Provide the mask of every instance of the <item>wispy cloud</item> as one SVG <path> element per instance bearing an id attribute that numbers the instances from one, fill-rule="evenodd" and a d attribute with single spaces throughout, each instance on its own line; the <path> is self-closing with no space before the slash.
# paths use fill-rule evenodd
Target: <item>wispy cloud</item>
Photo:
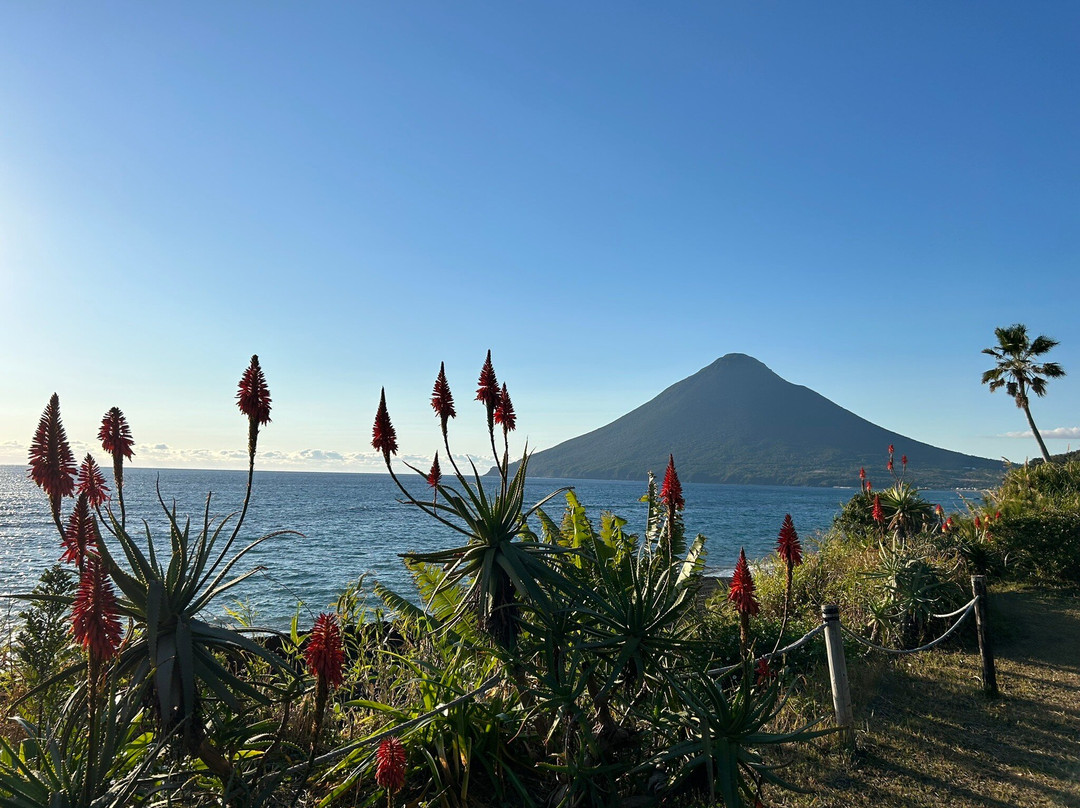
<path id="1" fill-rule="evenodd" d="M 1045 439 L 1080 439 L 1080 427 L 1060 427 L 1048 430 L 1040 430 L 1041 436 Z M 1013 438 L 1023 438 L 1032 439 L 1035 435 L 1029 430 L 1020 432 L 1008 432 L 998 437 Z"/>
<path id="2" fill-rule="evenodd" d="M 268 450 L 257 455 L 256 468 L 266 470 L 372 472 L 385 472 L 385 466 L 381 452 L 343 452 L 334 450 L 309 448 L 295 451 Z M 131 465 L 135 467 L 231 469 L 247 469 L 248 453 L 242 449 L 217 450 L 202 448 L 182 448 L 163 443 L 138 443 L 134 446 L 135 458 Z M 0 443 L 0 464 L 20 465 L 26 462 L 28 445 L 22 442 L 9 440 Z M 424 455 L 400 455 L 393 458 L 395 472 L 410 474 L 404 464 L 408 463 L 419 469 L 426 471 L 432 463 L 432 457 Z M 98 446 L 72 441 L 72 450 L 78 460 L 89 451 L 101 458 L 103 454 Z M 454 459 L 463 470 L 470 469 L 468 455 L 455 455 Z M 492 464 L 488 461 L 476 463 L 482 473 Z"/>

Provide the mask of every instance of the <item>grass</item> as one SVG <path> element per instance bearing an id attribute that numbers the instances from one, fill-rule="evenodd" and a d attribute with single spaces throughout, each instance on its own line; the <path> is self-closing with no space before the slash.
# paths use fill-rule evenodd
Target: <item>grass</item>
<path id="1" fill-rule="evenodd" d="M 1080 808 L 1080 595 L 1016 589 L 991 594 L 1000 699 L 990 701 L 982 695 L 980 658 L 976 650 L 931 652 L 884 661 L 876 657 L 850 661 L 857 730 L 854 750 L 845 750 L 834 742 L 787 751 L 787 778 L 810 789 L 808 794 L 767 793 L 769 804 L 786 808 L 917 808 L 948 805 L 952 808 Z M 832 714 L 827 690 L 818 697 L 819 714 Z"/>

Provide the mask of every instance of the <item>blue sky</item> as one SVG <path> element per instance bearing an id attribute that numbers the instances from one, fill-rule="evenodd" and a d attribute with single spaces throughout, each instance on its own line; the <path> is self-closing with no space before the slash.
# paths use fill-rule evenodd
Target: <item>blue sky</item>
<path id="1" fill-rule="evenodd" d="M 252 352 L 260 354 L 274 399 L 273 421 L 260 441 L 264 468 L 372 470 L 371 423 L 384 384 L 404 455 L 429 459 L 440 438 L 427 400 L 442 360 L 461 413 L 452 430 L 457 452 L 484 453 L 483 408 L 471 400 L 486 349 L 515 401 L 521 438 L 540 449 L 603 425 L 728 352 L 744 352 L 877 424 L 949 449 L 1019 461 L 1038 452 L 1019 410 L 978 383 L 995 327 L 1020 322 L 1061 341 L 1051 356 L 1072 372 L 1032 407 L 1053 451 L 1080 446 L 1080 271 L 1080 6 L 1069 3 L 406 3 L 0 4 L 0 379 L 0 462 L 19 463 L 47 397 L 56 390 L 72 441 L 90 444 L 104 410 L 117 404 L 129 415 L 141 465 L 243 466 L 246 428 L 233 403 L 236 383 Z"/>

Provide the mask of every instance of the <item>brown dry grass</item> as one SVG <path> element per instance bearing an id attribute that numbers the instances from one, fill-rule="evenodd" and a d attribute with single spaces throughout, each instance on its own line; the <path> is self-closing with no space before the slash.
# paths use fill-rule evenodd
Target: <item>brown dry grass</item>
<path id="1" fill-rule="evenodd" d="M 982 694 L 980 659 L 976 651 L 930 652 L 881 663 L 854 662 L 852 691 L 858 729 L 854 750 L 845 750 L 835 742 L 789 751 L 787 777 L 812 791 L 804 795 L 769 792 L 769 804 L 790 808 L 915 808 L 945 806 L 952 808 L 1080 808 L 1080 595 L 1017 590 L 991 594 L 1000 699 L 989 702 Z M 824 714 L 832 711 L 825 692 L 816 707 Z"/>

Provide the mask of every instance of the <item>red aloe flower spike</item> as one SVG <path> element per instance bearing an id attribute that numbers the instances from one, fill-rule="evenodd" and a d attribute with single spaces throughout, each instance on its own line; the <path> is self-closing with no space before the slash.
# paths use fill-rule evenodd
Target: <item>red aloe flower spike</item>
<path id="1" fill-rule="evenodd" d="M 134 442 L 130 430 L 123 413 L 118 407 L 113 407 L 104 415 L 98 437 L 102 443 L 103 449 L 112 455 L 115 488 L 120 506 L 122 524 L 126 522 L 123 492 L 123 462 L 126 457 L 129 461 L 134 455 L 132 448 Z"/>
<path id="2" fill-rule="evenodd" d="M 888 452 L 890 456 L 891 457 L 894 453 L 894 445 L 890 444 L 888 448 Z"/>
<path id="3" fill-rule="evenodd" d="M 887 463 L 887 470 L 891 472 L 892 471 L 894 470 L 894 463 L 892 458 L 890 456 L 890 458 Z"/>
<path id="4" fill-rule="evenodd" d="M 118 407 L 112 407 L 103 418 L 98 436 L 102 443 L 103 449 L 112 455 L 113 461 L 114 480 L 119 495 L 123 484 L 123 458 L 131 459 L 134 455 L 132 448 L 134 441 L 124 415 Z"/>
<path id="5" fill-rule="evenodd" d="M 903 454 L 901 458 L 902 468 L 906 470 L 907 460 L 907 456 Z"/>
<path id="6" fill-rule="evenodd" d="M 981 523 L 980 519 L 977 515 L 974 519 L 974 526 L 976 530 L 980 530 L 981 528 Z"/>
<path id="7" fill-rule="evenodd" d="M 745 554 L 745 550 L 741 548 L 739 559 L 729 586 L 728 598 L 734 605 L 737 611 L 742 615 L 754 616 L 758 613 L 760 607 L 755 594 L 755 587 Z"/>
<path id="8" fill-rule="evenodd" d="M 479 378 L 476 400 L 484 402 L 492 416 L 499 400 L 500 391 L 497 379 L 493 368 L 490 348 L 489 350 Z"/>
<path id="9" fill-rule="evenodd" d="M 372 447 L 382 452 L 386 463 L 389 467 L 391 453 L 396 454 L 398 449 L 396 434 L 388 413 L 385 396 L 385 388 L 381 392 L 380 402 L 373 427 Z"/>
<path id="10" fill-rule="evenodd" d="M 248 368 L 244 372 L 238 385 L 237 400 L 237 405 L 241 412 L 260 425 L 265 425 L 270 422 L 271 398 L 264 374 L 260 366 L 258 356 L 253 354 Z"/>
<path id="11" fill-rule="evenodd" d="M 786 514 L 778 538 L 777 551 L 779 556 L 791 567 L 800 565 L 802 561 L 801 545 L 790 514 Z"/>
<path id="12" fill-rule="evenodd" d="M 865 480 L 866 478 L 865 468 L 861 467 L 859 471 L 859 474 L 860 480 Z"/>
<path id="13" fill-rule="evenodd" d="M 681 486 L 675 467 L 673 456 L 669 454 L 669 460 L 660 494 L 661 501 L 668 507 L 669 511 L 683 510 L 685 506 Z"/>
<path id="14" fill-rule="evenodd" d="M 114 457 L 114 461 L 118 456 L 122 456 L 130 460 L 134 455 L 132 448 L 134 443 L 129 426 L 122 411 L 118 407 L 113 407 L 104 415 L 98 437 L 102 443 L 103 449 Z"/>
<path id="15" fill-rule="evenodd" d="M 507 385 L 503 383 L 496 408 L 494 412 L 494 423 L 503 425 L 504 432 L 514 431 L 516 427 L 516 417 L 511 400 L 508 394 Z"/>
<path id="16" fill-rule="evenodd" d="M 437 451 L 427 479 L 428 485 L 433 488 L 437 488 L 441 480 L 441 473 L 438 455 Z"/>
<path id="17" fill-rule="evenodd" d="M 266 380 L 257 355 L 253 355 L 248 367 L 244 372 L 238 384 L 237 405 L 241 412 L 249 418 L 249 461 L 253 470 L 260 424 L 264 426 L 270 422 L 271 399 Z"/>
<path id="18" fill-rule="evenodd" d="M 943 526 L 943 532 L 946 532 L 952 529 L 953 525 L 953 521 L 951 517 L 946 519 L 946 520 Z"/>
<path id="19" fill-rule="evenodd" d="M 406 772 L 406 758 L 405 751 L 401 743 L 396 737 L 391 736 L 383 739 L 376 752 L 376 764 L 375 779 L 378 786 L 385 789 L 390 795 L 399 791 L 404 787 Z"/>
<path id="20" fill-rule="evenodd" d="M 341 631 L 335 615 L 323 613 L 316 617 L 305 650 L 305 660 L 310 671 L 319 681 L 329 688 L 335 688 L 341 685 L 343 680 L 344 655 Z"/>
<path id="21" fill-rule="evenodd" d="M 936 504 L 934 507 L 935 513 L 939 516 L 943 515 L 943 508 L 940 504 Z"/>
<path id="22" fill-rule="evenodd" d="M 775 673 L 772 669 L 767 659 L 763 657 L 759 659 L 755 668 L 756 683 L 759 687 L 768 685 L 775 677 Z"/>
<path id="23" fill-rule="evenodd" d="M 117 601 L 110 581 L 98 557 L 90 556 L 83 567 L 78 590 L 73 603 L 72 622 L 72 633 L 76 642 L 86 649 L 93 663 L 97 664 L 109 660 L 115 655 L 121 640 L 121 626 L 117 611 Z"/>
<path id="24" fill-rule="evenodd" d="M 77 484 L 77 493 L 86 495 L 88 503 L 91 508 L 96 508 L 109 499 L 109 492 L 105 478 L 94 458 L 88 453 L 79 468 Z"/>
<path id="25" fill-rule="evenodd" d="M 999 520 L 1003 517 L 1000 511 L 997 511 L 995 514 L 995 520 Z"/>
<path id="26" fill-rule="evenodd" d="M 880 503 L 880 499 L 878 495 L 875 494 L 872 511 L 872 519 L 879 524 L 884 522 L 884 514 Z"/>
<path id="27" fill-rule="evenodd" d="M 60 498 L 72 495 L 75 489 L 76 465 L 60 417 L 58 395 L 54 392 L 41 417 L 29 450 L 30 477 L 46 494 L 49 498 L 54 521 L 60 528 Z"/>
<path id="28" fill-rule="evenodd" d="M 445 374 L 444 363 L 440 363 L 440 370 L 434 385 L 431 404 L 440 419 L 442 431 L 445 439 L 448 419 L 457 417 L 452 395 Z"/>
<path id="29" fill-rule="evenodd" d="M 69 519 L 62 542 L 64 552 L 60 559 L 61 562 L 73 563 L 78 569 L 82 570 L 89 551 L 96 552 L 97 544 L 97 533 L 94 517 L 90 510 L 90 496 L 85 493 L 80 493 Z"/>

